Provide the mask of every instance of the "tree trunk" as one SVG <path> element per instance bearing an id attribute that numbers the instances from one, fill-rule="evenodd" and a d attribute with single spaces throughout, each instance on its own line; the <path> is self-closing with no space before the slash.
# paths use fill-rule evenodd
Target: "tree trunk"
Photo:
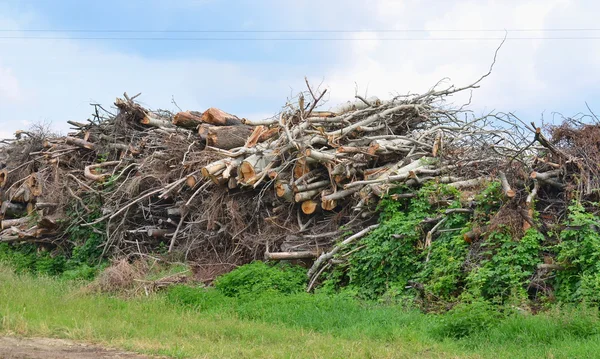
<path id="1" fill-rule="evenodd" d="M 301 207 L 302 212 L 305 214 L 309 215 L 315 213 L 316 210 L 318 206 L 318 204 L 316 201 L 312 200 L 309 200 L 302 202 Z"/>
<path id="2" fill-rule="evenodd" d="M 281 181 L 276 181 L 275 185 L 275 189 L 277 197 L 281 198 L 288 202 L 292 203 L 294 199 L 294 195 L 293 192 L 288 184 Z"/>
<path id="3" fill-rule="evenodd" d="M 201 118 L 202 122 L 205 123 L 217 126 L 234 126 L 242 124 L 241 120 L 237 117 L 221 110 L 216 108 L 210 108 L 204 112 Z"/>
<path id="4" fill-rule="evenodd" d="M 65 142 L 70 145 L 88 149 L 92 150 L 95 149 L 95 145 L 93 143 L 86 141 L 85 140 L 72 137 L 65 137 Z"/>
<path id="5" fill-rule="evenodd" d="M 227 150 L 244 146 L 247 140 L 253 131 L 252 127 L 244 125 L 238 126 L 215 126 L 208 128 L 206 136 L 206 145 L 209 146 Z"/>
<path id="6" fill-rule="evenodd" d="M 171 121 L 157 117 L 156 115 L 149 113 L 147 113 L 140 121 L 141 124 L 162 128 L 171 128 L 175 127 L 171 122 Z"/>
<path id="7" fill-rule="evenodd" d="M 3 220 L 0 223 L 0 229 L 4 230 L 13 227 L 19 227 L 29 222 L 30 218 L 26 217 L 22 217 L 22 218 L 15 219 Z"/>
<path id="8" fill-rule="evenodd" d="M 202 122 L 201 115 L 199 116 L 189 111 L 184 112 L 180 112 L 176 114 L 173 118 L 172 123 L 177 126 L 186 128 L 191 129 L 197 129 Z"/>

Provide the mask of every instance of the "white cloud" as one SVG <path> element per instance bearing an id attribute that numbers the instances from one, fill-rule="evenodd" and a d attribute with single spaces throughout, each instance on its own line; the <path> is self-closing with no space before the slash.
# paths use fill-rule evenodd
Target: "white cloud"
<path id="1" fill-rule="evenodd" d="M 201 110 L 211 106 L 223 107 L 243 117 L 254 118 L 275 112 L 290 93 L 290 87 L 300 91 L 305 74 L 315 83 L 323 82 L 330 90 L 330 104 L 353 98 L 357 84 L 360 94 L 377 95 L 384 98 L 393 93 L 424 92 L 439 80 L 448 77 L 458 86 L 471 83 L 487 71 L 499 41 L 387 41 L 382 38 L 403 36 L 468 37 L 502 36 L 504 33 L 470 32 L 392 33 L 388 34 L 365 32 L 355 35 L 360 38 L 378 38 L 378 41 L 355 41 L 300 43 L 308 48 L 307 56 L 314 56 L 317 48 L 320 65 L 292 65 L 286 63 L 228 62 L 199 58 L 166 58 L 154 59 L 113 49 L 99 42 L 55 41 L 26 41 L 0 40 L 0 130 L 12 133 L 25 122 L 51 121 L 63 130 L 66 120 L 83 121 L 91 112 L 90 101 L 110 105 L 123 91 L 144 93 L 140 101 L 154 108 L 176 109 L 171 103 L 172 94 L 181 108 Z M 600 4 L 592 1 L 554 0 L 417 1 L 376 0 L 369 2 L 333 0 L 320 3 L 316 12 L 314 1 L 299 0 L 272 4 L 277 16 L 290 22 L 284 26 L 293 29 L 473 29 L 594 27 L 594 14 L 600 13 Z M 516 40 L 507 42 L 501 50 L 493 73 L 474 94 L 474 108 L 537 113 L 546 110 L 581 109 L 594 92 L 599 99 L 597 80 L 600 70 L 600 47 L 592 41 L 536 41 Z M 10 17 L 5 13 L 4 18 L 0 14 L 0 28 L 14 28 L 44 21 L 31 13 Z M 564 33 L 533 33 L 516 33 L 509 36 L 565 36 Z M 590 34 L 568 33 L 576 37 Z M 337 37 L 345 34 L 332 34 L 326 36 Z"/>
<path id="2" fill-rule="evenodd" d="M 584 106 L 584 101 L 592 101 L 598 93 L 597 76 L 600 72 L 600 48 L 593 42 L 570 40 L 508 40 L 502 48 L 492 75 L 483 82 L 481 88 L 474 92 L 474 108 L 539 113 L 546 109 L 567 111 Z M 440 79 L 449 77 L 455 85 L 465 85 L 474 81 L 487 72 L 495 50 L 501 41 L 380 41 L 346 42 L 339 46 L 339 57 L 344 60 L 344 65 L 330 70 L 324 77 L 332 92 L 332 102 L 345 99 L 353 95 L 357 84 L 362 95 L 368 89 L 369 94 L 385 97 L 391 93 L 424 92 Z M 362 19 L 370 19 L 372 28 L 391 29 L 504 29 L 585 28 L 595 24 L 590 14 L 600 12 L 600 3 L 589 1 L 544 0 L 514 1 L 405 1 L 375 0 L 362 8 Z M 425 37 L 502 37 L 504 32 L 431 32 Z M 534 32 L 509 33 L 509 37 L 525 37 L 590 36 L 590 33 Z M 378 38 L 424 36 L 419 33 L 403 33 L 385 34 L 377 33 Z M 349 23 L 360 23 L 360 18 L 346 19 Z"/>
<path id="3" fill-rule="evenodd" d="M 12 103 L 21 103 L 23 99 L 22 98 L 21 90 L 17 79 L 10 68 L 1 67 L 3 66 L 0 62 L 0 105 L 11 102 Z"/>
<path id="4" fill-rule="evenodd" d="M 6 139 L 11 138 L 13 137 L 13 133 L 12 135 L 11 133 L 6 131 L 0 130 L 0 140 L 2 139 Z"/>

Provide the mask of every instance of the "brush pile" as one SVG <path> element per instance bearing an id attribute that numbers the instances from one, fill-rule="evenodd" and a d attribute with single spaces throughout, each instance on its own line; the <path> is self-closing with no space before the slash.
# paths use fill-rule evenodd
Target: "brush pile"
<path id="1" fill-rule="evenodd" d="M 276 117 L 252 122 L 213 108 L 200 112 L 148 111 L 126 95 L 115 100 L 116 112 L 94 104 L 94 117 L 85 123 L 69 121 L 75 131 L 64 137 L 53 135 L 43 128 L 17 132 L 15 139 L 4 141 L 0 148 L 0 242 L 32 242 L 59 249 L 79 245 L 72 240 L 73 232 L 84 230 L 101 236 L 102 256 L 146 255 L 162 250 L 179 253 L 208 267 L 217 264 L 225 271 L 255 258 L 280 259 L 317 259 L 318 266 L 334 255 L 327 251 L 347 231 L 359 232 L 375 223 L 377 202 L 395 188 L 414 188 L 433 180 L 465 191 L 465 211 L 473 197 L 468 190 L 499 179 L 507 199 L 518 201 L 525 222 L 532 224 L 533 199 L 541 192 L 551 202 L 576 190 L 591 196 L 598 190 L 598 153 L 583 148 L 593 142 L 598 131 L 567 125 L 553 129 L 553 140 L 546 139 L 539 128 L 522 123 L 512 115 L 494 113 L 478 117 L 463 107 L 451 107 L 445 100 L 454 93 L 473 90 L 485 76 L 472 85 L 461 88 L 434 89 L 422 95 L 398 96 L 389 100 L 360 97 L 324 112 L 319 110 L 326 92 L 309 90 L 290 100 Z M 581 179 L 573 189 L 575 177 Z"/>

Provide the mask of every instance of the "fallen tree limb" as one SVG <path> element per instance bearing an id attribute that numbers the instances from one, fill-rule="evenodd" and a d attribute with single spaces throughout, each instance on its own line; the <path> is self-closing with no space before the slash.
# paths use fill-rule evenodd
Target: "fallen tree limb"
<path id="1" fill-rule="evenodd" d="M 368 234 L 371 231 L 375 229 L 380 225 L 376 224 L 368 227 L 349 237 L 337 245 L 330 251 L 326 253 L 321 254 L 314 263 L 311 267 L 307 273 L 307 276 L 312 279 L 313 275 L 318 271 L 323 263 L 331 259 L 342 249 L 356 240 L 361 238 Z"/>

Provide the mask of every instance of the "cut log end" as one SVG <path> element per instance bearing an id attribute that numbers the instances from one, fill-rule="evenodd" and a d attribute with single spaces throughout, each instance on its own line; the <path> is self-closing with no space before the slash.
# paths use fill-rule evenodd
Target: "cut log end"
<path id="1" fill-rule="evenodd" d="M 244 161 L 240 166 L 239 171 L 240 169 L 241 181 L 245 182 L 256 175 L 256 171 L 255 171 L 253 166 L 248 162 Z"/>
<path id="2" fill-rule="evenodd" d="M 302 202 L 301 207 L 303 213 L 309 215 L 315 213 L 316 210 L 318 205 L 316 201 L 312 200 L 310 200 Z"/>
<path id="3" fill-rule="evenodd" d="M 7 181 L 8 176 L 8 172 L 6 169 L 2 169 L 1 171 L 0 169 L 0 188 L 3 188 L 5 185 Z"/>
<path id="4" fill-rule="evenodd" d="M 198 178 L 194 175 L 191 175 L 187 177 L 186 181 L 186 185 L 190 188 L 194 188 L 198 182 Z"/>
<path id="5" fill-rule="evenodd" d="M 173 118 L 172 123 L 177 126 L 186 128 L 191 129 L 196 129 L 202 122 L 201 117 L 194 114 L 189 111 L 184 112 L 180 112 L 176 114 Z"/>
<path id="6" fill-rule="evenodd" d="M 337 201 L 335 200 L 329 200 L 323 199 L 321 205 L 322 208 L 327 211 L 333 211 L 337 206 Z"/>
<path id="7" fill-rule="evenodd" d="M 305 159 L 301 158 L 296 163 L 293 169 L 294 178 L 297 179 L 309 173 L 310 169 Z"/>
<path id="8" fill-rule="evenodd" d="M 221 110 L 216 108 L 210 108 L 204 112 L 201 118 L 202 122 L 217 126 L 236 126 L 242 124 L 241 120 L 237 117 Z"/>

